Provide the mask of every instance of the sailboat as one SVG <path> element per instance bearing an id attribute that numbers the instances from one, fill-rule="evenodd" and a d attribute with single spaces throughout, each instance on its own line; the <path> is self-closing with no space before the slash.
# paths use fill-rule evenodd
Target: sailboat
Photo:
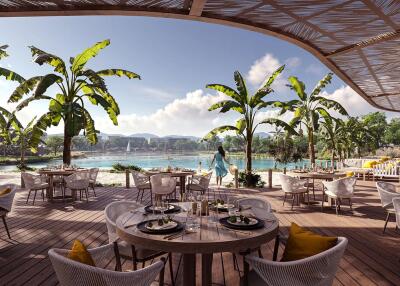
<path id="1" fill-rule="evenodd" d="M 130 140 L 129 140 L 127 145 L 126 152 L 130 152 L 131 151 L 130 148 Z"/>

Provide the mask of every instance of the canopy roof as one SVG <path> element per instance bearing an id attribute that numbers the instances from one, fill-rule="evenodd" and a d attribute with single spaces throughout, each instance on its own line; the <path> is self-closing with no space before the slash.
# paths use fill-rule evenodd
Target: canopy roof
<path id="1" fill-rule="evenodd" d="M 256 0 L 66 0 L 0 0 L 0 16 L 98 15 L 139 15 L 188 19 L 223 24 L 247 29 L 275 36 L 293 43 L 311 52 L 372 105 L 381 109 L 400 111 L 400 1 L 395 0 Z"/>

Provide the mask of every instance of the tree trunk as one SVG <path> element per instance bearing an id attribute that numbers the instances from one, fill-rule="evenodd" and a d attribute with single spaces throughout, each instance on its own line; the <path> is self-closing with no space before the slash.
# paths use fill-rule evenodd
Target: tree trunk
<path id="1" fill-rule="evenodd" d="M 310 160 L 311 164 L 315 164 L 315 157 L 314 142 L 314 138 L 313 131 L 312 129 L 308 129 L 308 133 L 309 149 Z"/>
<path id="2" fill-rule="evenodd" d="M 64 141 L 63 158 L 63 163 L 67 165 L 71 165 L 71 149 L 72 137 L 70 137 L 66 135 L 64 135 Z"/>
<path id="3" fill-rule="evenodd" d="M 25 170 L 25 148 L 24 144 L 21 144 L 20 155 L 20 160 L 21 170 Z"/>
<path id="4" fill-rule="evenodd" d="M 335 152 L 336 151 L 332 150 L 331 159 L 331 164 L 332 172 L 334 170 L 335 156 Z"/>
<path id="5" fill-rule="evenodd" d="M 246 174 L 250 174 L 252 171 L 252 135 L 248 135 L 247 137 L 246 148 Z"/>

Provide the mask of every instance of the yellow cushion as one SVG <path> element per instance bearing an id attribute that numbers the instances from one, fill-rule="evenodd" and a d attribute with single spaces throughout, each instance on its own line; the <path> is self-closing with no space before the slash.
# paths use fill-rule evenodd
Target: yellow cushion
<path id="1" fill-rule="evenodd" d="M 366 161 L 363 165 L 362 167 L 365 168 L 372 168 L 379 163 L 375 161 Z"/>
<path id="2" fill-rule="evenodd" d="M 7 189 L 0 190 L 0 196 L 6 195 L 7 194 L 11 192 L 11 188 L 5 188 Z"/>
<path id="3" fill-rule="evenodd" d="M 352 171 L 348 171 L 347 173 L 346 171 L 346 177 L 351 177 L 355 175 L 356 174 Z"/>
<path id="4" fill-rule="evenodd" d="M 71 250 L 68 253 L 67 257 L 78 262 L 86 264 L 91 266 L 95 266 L 95 264 L 90 253 L 87 250 L 85 246 L 81 241 L 77 240 L 75 240 Z"/>
<path id="5" fill-rule="evenodd" d="M 292 261 L 306 258 L 315 255 L 331 248 L 336 245 L 337 241 L 337 237 L 333 237 L 323 236 L 304 229 L 293 222 L 290 229 L 289 236 L 281 261 Z"/>

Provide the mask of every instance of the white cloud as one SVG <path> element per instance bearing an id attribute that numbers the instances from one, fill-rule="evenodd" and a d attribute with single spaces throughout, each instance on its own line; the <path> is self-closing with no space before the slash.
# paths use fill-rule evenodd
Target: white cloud
<path id="1" fill-rule="evenodd" d="M 170 100 L 176 98 L 176 95 L 173 94 L 164 90 L 159 89 L 151 87 L 139 87 L 137 90 L 137 92 L 141 92 L 148 97 L 153 98 L 159 100 Z"/>
<path id="2" fill-rule="evenodd" d="M 105 117 L 101 117 L 95 118 L 97 128 L 106 133 L 121 133 L 127 135 L 140 132 L 150 132 L 158 135 L 181 134 L 199 136 L 203 136 L 213 128 L 222 124 L 231 123 L 229 114 L 222 115 L 217 112 L 208 112 L 210 105 L 225 98 L 225 96 L 221 94 L 212 95 L 206 94 L 201 90 L 197 90 L 192 92 L 187 93 L 185 98 L 180 99 L 176 99 L 169 103 L 164 107 L 149 115 L 141 116 L 134 114 L 126 114 L 118 116 L 119 126 L 113 126 L 109 119 Z"/>
<path id="3" fill-rule="evenodd" d="M 348 86 L 342 86 L 334 91 L 334 92 L 329 94 L 328 92 L 324 91 L 321 95 L 327 98 L 335 100 L 339 102 L 347 111 L 351 116 L 358 116 L 363 115 L 369 112 L 381 111 L 371 105 L 359 95 L 352 89 Z"/>
<path id="4" fill-rule="evenodd" d="M 267 52 L 263 57 L 256 60 L 250 68 L 246 78 L 254 88 L 259 88 L 268 78 L 276 69 L 283 65 L 275 56 Z M 276 78 L 272 86 L 274 90 L 279 92 L 288 91 L 288 87 L 286 86 L 288 83 L 286 77 L 282 74 Z M 294 69 L 301 65 L 301 59 L 297 57 L 288 58 L 284 61 L 285 67 L 284 73 L 290 73 Z"/>

